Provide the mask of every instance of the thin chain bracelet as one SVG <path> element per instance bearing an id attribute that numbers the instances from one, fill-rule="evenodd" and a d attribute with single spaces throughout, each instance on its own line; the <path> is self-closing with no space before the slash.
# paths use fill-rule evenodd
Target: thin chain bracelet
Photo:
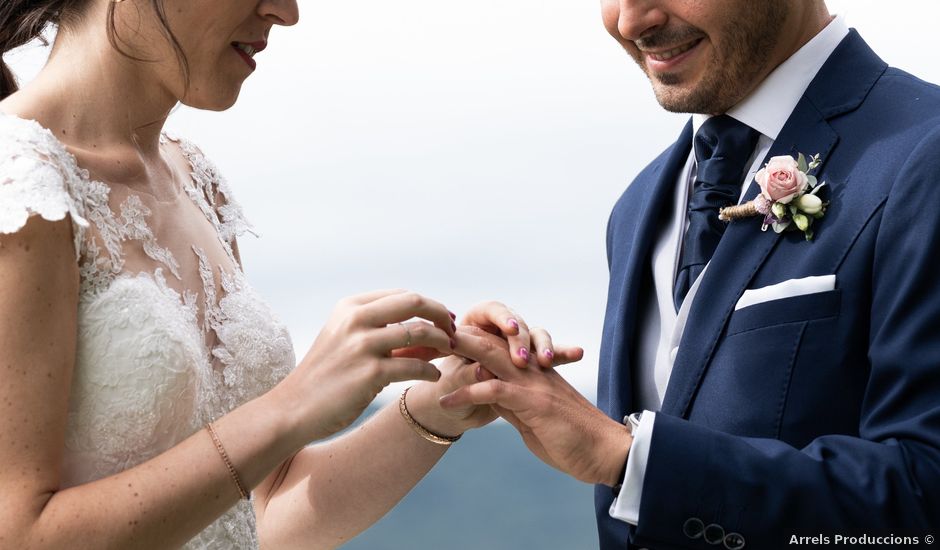
<path id="1" fill-rule="evenodd" d="M 206 424 L 206 429 L 210 435 L 217 449 L 219 454 L 228 470 L 235 484 L 242 499 L 246 500 L 250 499 L 249 493 L 242 482 L 223 445 L 211 422 Z"/>

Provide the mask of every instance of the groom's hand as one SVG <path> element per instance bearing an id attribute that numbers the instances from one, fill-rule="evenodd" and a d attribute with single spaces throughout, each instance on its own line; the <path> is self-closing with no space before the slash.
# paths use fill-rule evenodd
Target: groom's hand
<path id="1" fill-rule="evenodd" d="M 513 365 L 508 344 L 503 339 L 483 331 L 470 328 L 461 328 L 458 333 L 456 353 L 477 361 L 496 377 L 461 388 L 440 399 L 443 408 L 462 408 L 471 405 L 491 405 L 519 431 L 529 449 L 544 462 L 584 482 L 617 485 L 633 439 L 626 427 L 608 417 L 595 407 L 560 376 L 554 369 L 535 367 L 520 369 Z"/>

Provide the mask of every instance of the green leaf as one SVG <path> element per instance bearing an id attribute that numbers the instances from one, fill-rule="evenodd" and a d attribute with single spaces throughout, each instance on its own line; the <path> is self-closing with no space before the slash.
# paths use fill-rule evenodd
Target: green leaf
<path id="1" fill-rule="evenodd" d="M 795 216 L 799 213 L 799 209 L 798 208 L 795 204 L 791 203 L 788 207 L 788 208 L 790 212 L 791 216 Z"/>
<path id="2" fill-rule="evenodd" d="M 818 181 L 816 177 L 808 174 L 807 178 L 809 187 L 813 190 L 816 186 Z"/>
<path id="3" fill-rule="evenodd" d="M 798 169 L 804 173 L 808 171 L 809 169 L 805 156 L 801 153 L 799 153 L 798 158 Z"/>
<path id="4" fill-rule="evenodd" d="M 814 230 L 810 227 L 804 232 L 805 236 L 806 241 L 812 241 L 814 236 Z"/>
<path id="5" fill-rule="evenodd" d="M 824 217 L 825 213 L 825 209 L 823 209 L 813 215 L 813 218 L 818 219 L 820 219 Z"/>

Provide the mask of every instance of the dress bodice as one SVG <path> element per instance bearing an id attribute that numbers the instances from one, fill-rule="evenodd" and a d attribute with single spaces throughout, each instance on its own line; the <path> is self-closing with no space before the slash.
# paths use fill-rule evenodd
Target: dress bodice
<path id="1" fill-rule="evenodd" d="M 251 228 L 217 168 L 187 141 L 164 135 L 160 143 L 164 157 L 188 175 L 185 182 L 165 196 L 155 196 L 126 185 L 108 184 L 92 179 L 53 134 L 35 122 L 0 113 L 0 234 L 17 232 L 34 215 L 52 221 L 71 219 L 80 278 L 77 349 L 70 398 L 61 482 L 64 489 L 115 474 L 161 454 L 218 417 L 275 386 L 294 366 L 294 352 L 288 332 L 248 283 L 237 259 L 235 238 Z M 258 546 L 252 507 L 244 500 L 187 544 L 186 548 L 254 548 Z"/>

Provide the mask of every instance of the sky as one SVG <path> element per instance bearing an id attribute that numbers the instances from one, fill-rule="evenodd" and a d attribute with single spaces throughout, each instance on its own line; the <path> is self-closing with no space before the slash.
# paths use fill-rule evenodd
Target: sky
<path id="1" fill-rule="evenodd" d="M 675 139 L 687 116 L 666 113 L 657 106 L 645 77 L 602 27 L 598 3 L 554 0 L 477 0 L 469 4 L 436 0 L 331 2 L 300 0 L 301 24 L 275 30 L 236 106 L 223 114 L 177 109 L 167 127 L 196 143 L 218 164 L 262 238 L 243 237 L 240 246 L 249 278 L 291 330 L 299 359 L 303 356 L 339 298 L 377 288 L 403 287 L 425 293 L 459 314 L 481 300 L 503 300 L 533 326 L 547 327 L 557 342 L 580 345 L 587 351 L 581 363 L 564 367 L 562 373 L 593 400 L 607 285 L 605 229 L 611 206 L 642 167 Z M 829 9 L 844 16 L 885 60 L 929 81 L 940 82 L 939 36 L 935 31 L 940 5 L 932 0 L 832 0 Z M 40 68 L 46 50 L 29 45 L 6 57 L 23 80 Z M 387 401 L 398 395 L 398 385 L 380 396 Z"/>

